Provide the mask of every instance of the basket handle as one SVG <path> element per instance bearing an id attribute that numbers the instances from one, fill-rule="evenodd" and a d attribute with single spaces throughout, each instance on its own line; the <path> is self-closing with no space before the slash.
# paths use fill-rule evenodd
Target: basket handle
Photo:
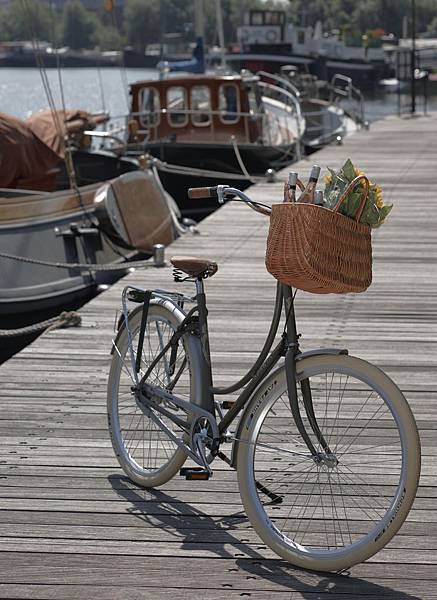
<path id="1" fill-rule="evenodd" d="M 368 179 L 365 175 L 361 175 L 354 178 L 340 197 L 333 211 L 337 213 L 341 205 L 347 196 L 361 181 L 364 185 L 364 190 L 363 197 L 359 206 L 355 214 L 354 219 L 359 222 L 367 200 L 369 192 L 370 184 Z"/>

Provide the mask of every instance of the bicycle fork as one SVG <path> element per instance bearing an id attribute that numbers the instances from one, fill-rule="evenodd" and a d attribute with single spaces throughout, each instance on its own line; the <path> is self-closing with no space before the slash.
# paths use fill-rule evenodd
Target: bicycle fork
<path id="1" fill-rule="evenodd" d="M 318 458 L 320 454 L 316 449 L 308 433 L 302 418 L 298 400 L 296 369 L 296 354 L 290 346 L 285 357 L 285 364 L 287 385 L 290 408 L 295 422 L 300 434 L 314 458 Z M 328 444 L 323 435 L 319 427 L 314 410 L 310 383 L 308 379 L 304 379 L 299 382 L 306 416 L 313 432 L 318 442 L 323 449 L 324 453 L 328 455 L 332 454 Z"/>
<path id="2" fill-rule="evenodd" d="M 297 333 L 294 309 L 294 298 L 293 293 L 290 287 L 283 285 L 282 289 L 285 302 L 286 320 L 286 343 L 287 347 L 285 357 L 285 364 L 289 403 L 292 414 L 299 432 L 312 455 L 315 462 L 321 462 L 322 458 L 321 453 L 317 451 L 306 428 L 302 418 L 298 400 L 296 368 L 297 358 L 300 354 L 299 343 L 299 336 Z M 314 409 L 310 382 L 308 379 L 304 379 L 299 382 L 306 416 L 312 431 L 323 450 L 325 457 L 332 454 L 328 444 L 321 431 L 318 424 Z"/>

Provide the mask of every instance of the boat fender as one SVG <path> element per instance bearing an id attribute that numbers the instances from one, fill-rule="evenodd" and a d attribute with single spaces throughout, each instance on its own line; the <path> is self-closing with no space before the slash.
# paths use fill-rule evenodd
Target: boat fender
<path id="1" fill-rule="evenodd" d="M 151 170 L 145 170 L 126 173 L 105 184 L 97 190 L 94 199 L 96 207 L 96 214 L 101 228 L 120 245 L 129 248 L 135 248 L 144 252 L 152 252 L 155 244 L 169 245 L 175 238 L 172 215 L 168 200 L 156 180 Z"/>

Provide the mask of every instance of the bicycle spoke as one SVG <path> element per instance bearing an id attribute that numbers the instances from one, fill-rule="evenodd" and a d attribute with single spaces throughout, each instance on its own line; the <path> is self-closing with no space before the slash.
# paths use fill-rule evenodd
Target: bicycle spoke
<path id="1" fill-rule="evenodd" d="M 266 412 L 258 411 L 263 418 L 257 439 L 245 444 L 253 453 L 254 477 L 274 493 L 282 497 L 277 509 L 262 494 L 258 495 L 266 513 L 285 536 L 296 544 L 308 548 L 332 550 L 345 549 L 355 544 L 382 521 L 390 508 L 390 501 L 396 488 L 402 461 L 399 433 L 388 406 L 376 391 L 347 373 L 329 371 L 308 379 L 314 412 L 319 428 L 331 451 L 326 455 L 310 424 L 301 390 L 298 397 L 300 411 L 304 426 L 314 442 L 318 454 L 314 457 L 300 450 L 303 442 L 283 393 L 279 393 Z M 392 436 L 376 439 L 389 425 L 393 432 Z M 391 478 L 387 481 L 387 468 Z"/>
<path id="2" fill-rule="evenodd" d="M 127 335 L 127 342 L 121 350 L 116 346 L 115 353 L 119 360 L 118 403 L 118 418 L 120 435 L 123 445 L 122 454 L 131 465 L 145 473 L 152 473 L 163 468 L 172 461 L 175 454 L 180 448 L 164 429 L 151 417 L 149 412 L 138 405 L 135 392 L 131 391 L 131 386 L 135 385 L 136 379 L 131 367 L 131 354 L 136 359 L 140 319 L 141 314 L 137 319 L 138 328 L 131 330 L 131 336 Z M 173 360 L 174 378 L 170 372 L 170 348 L 157 362 L 155 359 L 167 345 L 176 328 L 167 320 L 153 315 L 154 308 L 152 308 L 146 326 L 141 355 L 139 378 L 143 377 L 153 363 L 153 367 L 146 382 L 160 389 L 174 391 L 178 397 L 190 399 L 190 376 L 189 365 L 183 344 L 179 343 Z M 174 424 L 168 416 L 160 415 L 160 421 L 179 438 L 182 434 L 182 430 Z M 175 412 L 181 409 L 167 400 L 157 398 L 157 402 L 162 403 L 167 411 Z"/>

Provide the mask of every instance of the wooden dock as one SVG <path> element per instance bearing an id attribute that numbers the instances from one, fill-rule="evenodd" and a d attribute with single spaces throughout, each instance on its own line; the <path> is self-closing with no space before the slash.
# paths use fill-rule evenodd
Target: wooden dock
<path id="1" fill-rule="evenodd" d="M 409 399 L 419 425 L 424 453 L 421 486 L 409 519 L 386 549 L 344 575 L 315 574 L 300 570 L 276 558 L 255 535 L 242 510 L 234 473 L 219 463 L 210 482 L 188 482 L 177 477 L 159 490 L 145 491 L 126 481 L 112 453 L 106 426 L 106 385 L 115 312 L 125 281 L 146 287 L 173 287 L 169 268 L 135 272 L 81 309 L 82 327 L 48 332 L 0 368 L 0 598 L 16 599 L 103 600 L 172 599 L 329 600 L 364 598 L 437 599 L 437 115 L 411 119 L 389 118 L 346 140 L 343 146 L 331 146 L 297 165 L 297 170 L 305 177 L 313 163 L 338 168 L 348 156 L 375 181 L 382 185 L 386 202 L 394 202 L 394 209 L 385 226 L 374 234 L 374 282 L 366 294 L 322 297 L 299 293 L 296 307 L 303 349 L 324 346 L 348 347 L 351 353 L 375 362 L 393 377 Z M 232 381 L 251 363 L 262 344 L 273 306 L 274 282 L 263 266 L 268 220 L 238 204 L 225 207 L 200 224 L 201 235 L 181 238 L 166 253 L 211 257 L 219 262 L 219 273 L 207 283 L 213 356 L 217 385 Z M 258 185 L 249 192 L 260 201 L 280 200 L 282 183 Z"/>

